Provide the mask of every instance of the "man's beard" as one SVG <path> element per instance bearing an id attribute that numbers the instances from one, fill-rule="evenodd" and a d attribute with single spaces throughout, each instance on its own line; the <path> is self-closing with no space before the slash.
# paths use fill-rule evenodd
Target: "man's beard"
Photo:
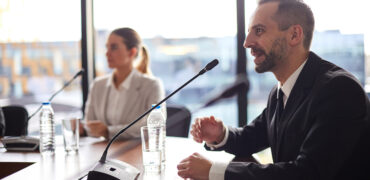
<path id="1" fill-rule="evenodd" d="M 265 59 L 261 64 L 257 65 L 256 64 L 255 71 L 258 73 L 263 73 L 269 71 L 270 71 L 275 67 L 277 62 L 280 61 L 282 61 L 285 56 L 286 52 L 287 45 L 286 40 L 285 38 L 277 38 L 273 43 L 270 51 L 267 55 L 264 50 L 259 48 L 256 48 L 256 51 L 260 51 L 261 52 L 265 55 Z"/>

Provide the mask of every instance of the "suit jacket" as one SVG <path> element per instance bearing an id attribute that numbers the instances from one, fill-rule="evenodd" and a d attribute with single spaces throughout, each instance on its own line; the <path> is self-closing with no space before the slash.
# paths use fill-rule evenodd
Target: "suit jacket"
<path id="1" fill-rule="evenodd" d="M 108 98 L 109 87 L 107 87 L 107 82 L 110 78 L 111 75 L 109 75 L 97 78 L 91 86 L 85 109 L 85 119 L 90 120 L 99 120 L 103 122 L 108 126 L 109 136 L 110 138 L 152 107 L 150 106 L 159 102 L 164 98 L 164 91 L 160 80 L 143 74 L 135 70 L 134 70 L 128 94 L 130 94 L 125 101 L 129 103 L 123 103 L 117 106 L 117 113 L 121 113 L 121 121 L 117 124 L 113 124 L 107 119 L 105 114 Z M 140 127 L 146 125 L 146 116 L 124 132 L 119 138 L 135 138 L 140 137 Z M 166 107 L 164 103 L 160 106 L 165 117 L 166 115 Z"/>
<path id="2" fill-rule="evenodd" d="M 231 128 L 227 142 L 220 150 L 224 150 L 238 156 L 247 156 L 271 146 L 274 163 L 265 165 L 245 162 L 231 162 L 228 166 L 225 173 L 225 179 L 266 180 L 313 180 L 370 179 L 369 170 L 370 159 L 369 136 L 369 99 L 358 81 L 349 73 L 337 66 L 320 58 L 311 52 L 308 59 L 299 76 L 292 90 L 280 119 L 276 123 L 274 116 L 277 98 L 277 87 L 274 87 L 270 93 L 267 106 L 262 113 L 250 124 L 242 128 Z"/>

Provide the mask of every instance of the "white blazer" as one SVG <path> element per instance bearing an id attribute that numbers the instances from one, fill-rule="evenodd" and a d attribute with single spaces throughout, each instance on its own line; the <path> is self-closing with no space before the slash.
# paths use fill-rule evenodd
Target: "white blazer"
<path id="1" fill-rule="evenodd" d="M 164 90 L 161 81 L 156 78 L 148 76 L 133 69 L 133 72 L 130 87 L 128 90 L 129 97 L 128 95 L 125 100 L 129 103 L 122 103 L 122 105 L 117 105 L 116 113 L 119 113 L 121 118 L 119 124 L 110 122 L 106 117 L 107 102 L 108 98 L 109 89 L 106 85 L 111 78 L 112 74 L 96 78 L 90 88 L 85 108 L 85 120 L 99 120 L 108 126 L 109 138 L 111 138 L 122 129 L 145 112 L 150 109 L 152 104 L 156 104 L 164 98 Z M 125 131 L 119 138 L 121 139 L 136 138 L 140 137 L 140 127 L 146 125 L 147 115 L 145 117 Z M 166 107 L 164 102 L 161 107 L 164 116 L 166 117 Z"/>

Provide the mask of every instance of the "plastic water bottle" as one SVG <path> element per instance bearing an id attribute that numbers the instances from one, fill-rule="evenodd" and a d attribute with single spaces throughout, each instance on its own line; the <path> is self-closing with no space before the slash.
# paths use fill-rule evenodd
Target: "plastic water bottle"
<path id="1" fill-rule="evenodd" d="M 51 106 L 50 102 L 46 102 L 42 103 L 42 108 L 40 114 L 40 142 L 39 146 L 40 152 L 43 155 L 53 155 L 55 151 L 55 137 L 54 112 Z"/>
<path id="2" fill-rule="evenodd" d="M 161 164 L 163 169 L 165 166 L 166 159 L 165 154 L 165 147 L 166 129 L 166 120 L 161 111 L 160 106 L 157 106 L 149 115 L 147 120 L 147 124 L 148 128 L 153 127 L 161 126 L 163 127 L 163 131 L 162 142 L 158 143 L 163 145 L 161 157 L 162 161 Z M 156 105 L 152 105 L 153 108 Z"/>

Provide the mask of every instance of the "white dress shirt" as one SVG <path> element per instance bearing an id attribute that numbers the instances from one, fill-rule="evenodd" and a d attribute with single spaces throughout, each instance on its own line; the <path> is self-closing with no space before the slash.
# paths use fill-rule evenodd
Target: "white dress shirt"
<path id="1" fill-rule="evenodd" d="M 285 83 L 282 86 L 280 82 L 278 82 L 278 88 L 281 88 L 284 94 L 283 100 L 284 104 L 284 108 L 296 81 L 303 68 L 307 61 L 307 58 L 292 75 L 291 74 Z M 213 161 L 212 164 L 209 175 L 209 180 L 224 180 L 225 172 L 229 162 L 221 162 Z M 225 145 L 229 135 L 229 131 L 227 127 L 224 124 L 224 128 L 226 128 L 225 136 L 223 140 L 218 144 L 210 144 L 206 143 L 206 144 L 211 150 L 221 147 Z"/>
<path id="2" fill-rule="evenodd" d="M 113 72 L 111 75 L 108 80 L 106 85 L 109 90 L 108 91 L 108 102 L 105 108 L 106 108 L 106 116 L 107 122 L 114 125 L 115 124 L 120 124 L 122 120 L 121 113 L 120 111 L 117 111 L 117 107 L 124 107 L 128 105 L 129 105 L 127 101 L 129 95 L 128 90 L 130 87 L 131 82 L 132 78 L 134 71 L 136 71 L 137 70 L 133 69 L 122 83 L 116 88 L 114 83 L 114 79 Z M 108 126 L 108 132 L 110 132 L 109 137 L 115 136 L 114 135 L 115 131 L 112 130 L 113 126 Z"/>

